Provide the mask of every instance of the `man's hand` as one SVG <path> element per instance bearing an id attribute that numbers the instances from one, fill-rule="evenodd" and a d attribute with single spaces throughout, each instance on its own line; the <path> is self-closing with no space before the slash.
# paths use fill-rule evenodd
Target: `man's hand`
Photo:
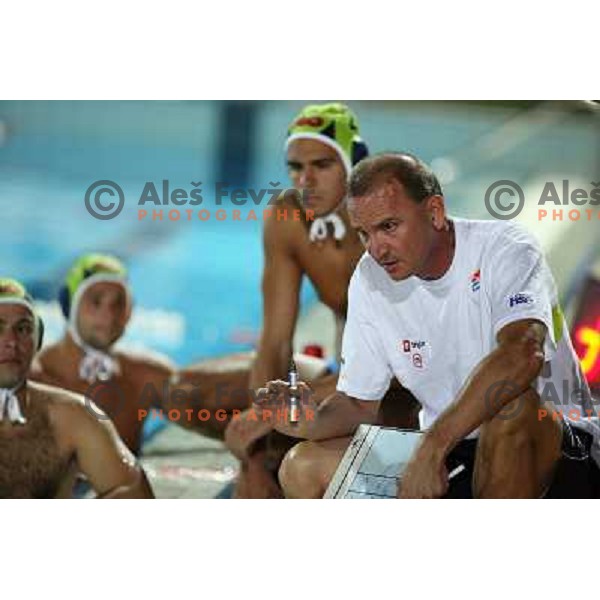
<path id="1" fill-rule="evenodd" d="M 448 488 L 448 474 L 445 464 L 445 454 L 425 434 L 421 443 L 415 451 L 408 464 L 401 479 L 398 492 L 398 498 L 430 499 L 444 496 Z"/>
<path id="2" fill-rule="evenodd" d="M 295 437 L 306 419 L 314 419 L 316 406 L 312 399 L 313 394 L 309 386 L 303 382 L 298 382 L 296 393 L 298 400 L 300 422 L 296 425 L 290 424 L 290 398 L 292 394 L 289 383 L 280 380 L 276 380 L 267 383 L 266 387 L 258 389 L 252 407 L 232 419 L 225 433 L 225 442 L 229 450 L 240 460 L 246 460 L 251 452 L 254 443 L 274 429 L 291 436 Z"/>
<path id="3" fill-rule="evenodd" d="M 269 433 L 274 428 L 269 421 L 264 421 L 259 413 L 253 407 L 234 417 L 230 422 L 225 432 L 224 441 L 229 450 L 240 460 L 246 460 L 251 452 L 253 445 L 261 438 Z"/>
<path id="4" fill-rule="evenodd" d="M 257 413 L 260 420 L 270 422 L 272 427 L 281 432 L 292 437 L 304 437 L 303 433 L 307 425 L 314 421 L 317 407 L 312 390 L 305 382 L 300 381 L 296 383 L 296 388 L 292 390 L 289 383 L 281 380 L 267 382 L 266 387 L 258 390 L 253 408 Z M 294 399 L 297 410 L 292 410 Z M 297 419 L 296 423 L 292 421 L 294 413 Z"/>

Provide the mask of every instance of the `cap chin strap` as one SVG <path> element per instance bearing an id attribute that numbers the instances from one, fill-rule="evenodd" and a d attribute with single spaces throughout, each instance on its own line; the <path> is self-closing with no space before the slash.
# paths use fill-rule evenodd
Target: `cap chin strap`
<path id="1" fill-rule="evenodd" d="M 27 421 L 23 415 L 18 397 L 17 397 L 16 392 L 20 389 L 24 382 L 23 380 L 14 387 L 10 389 L 6 388 L 0 388 L 0 422 L 4 421 L 5 413 L 10 423 L 15 424 L 24 425 Z"/>
<path id="2" fill-rule="evenodd" d="M 335 211 L 322 217 L 315 218 L 311 225 L 309 232 L 309 240 L 312 242 L 324 241 L 331 233 L 336 241 L 340 241 L 345 237 L 347 230 L 345 223 Z"/>
<path id="3" fill-rule="evenodd" d="M 79 377 L 85 381 L 91 384 L 101 381 L 107 381 L 120 372 L 119 362 L 107 353 L 94 348 L 84 343 L 74 326 L 70 323 L 69 330 L 74 343 L 85 353 L 79 364 Z"/>

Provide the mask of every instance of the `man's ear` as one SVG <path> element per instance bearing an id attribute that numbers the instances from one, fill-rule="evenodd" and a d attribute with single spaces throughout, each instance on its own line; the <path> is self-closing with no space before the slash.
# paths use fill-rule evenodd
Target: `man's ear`
<path id="1" fill-rule="evenodd" d="M 444 231 L 447 227 L 447 221 L 444 196 L 438 195 L 433 195 L 426 199 L 427 206 L 427 210 L 431 219 L 433 226 L 436 231 Z"/>

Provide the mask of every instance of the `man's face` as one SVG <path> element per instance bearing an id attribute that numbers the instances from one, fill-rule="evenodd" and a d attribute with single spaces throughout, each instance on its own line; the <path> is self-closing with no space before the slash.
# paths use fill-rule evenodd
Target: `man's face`
<path id="1" fill-rule="evenodd" d="M 35 327 L 35 322 L 31 313 L 26 307 L 18 305 L 0 304 L 0 388 L 13 388 L 23 380 L 27 375 L 36 350 Z"/>
<path id="2" fill-rule="evenodd" d="M 287 162 L 289 175 L 293 186 L 301 193 L 305 208 L 312 210 L 317 217 L 325 215 L 335 210 L 345 197 L 346 191 L 346 172 L 343 164 L 337 152 L 329 146 L 316 140 L 304 139 L 299 139 L 290 143 L 287 152 Z"/>
<path id="3" fill-rule="evenodd" d="M 379 265 L 383 267 L 393 280 L 398 281 L 423 272 L 431 253 L 435 230 L 432 223 L 431 198 L 425 200 L 421 203 L 415 202 L 406 192 L 403 186 L 394 178 L 378 186 L 366 196 L 353 198 L 348 202 L 351 224 L 356 230 L 366 249 Z"/>
<path id="4" fill-rule="evenodd" d="M 79 334 L 84 342 L 99 350 L 108 350 L 122 335 L 129 319 L 130 309 L 126 292 L 121 284 L 109 282 L 98 282 L 86 290 L 79 304 L 77 319 L 77 326 Z"/>

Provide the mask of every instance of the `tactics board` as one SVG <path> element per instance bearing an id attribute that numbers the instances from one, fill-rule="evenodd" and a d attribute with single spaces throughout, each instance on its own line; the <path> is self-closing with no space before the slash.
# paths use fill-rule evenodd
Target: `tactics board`
<path id="1" fill-rule="evenodd" d="M 398 481 L 420 438 L 421 432 L 369 425 L 360 425 L 339 466 L 323 498 L 372 499 L 396 498 Z"/>

